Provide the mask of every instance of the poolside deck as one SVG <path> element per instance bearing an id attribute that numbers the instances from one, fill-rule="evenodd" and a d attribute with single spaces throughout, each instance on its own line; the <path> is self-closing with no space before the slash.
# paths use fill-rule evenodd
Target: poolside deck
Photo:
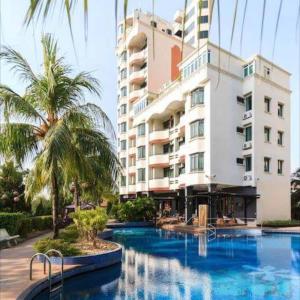
<path id="1" fill-rule="evenodd" d="M 42 238 L 50 235 L 50 233 L 31 239 L 24 242 L 15 247 L 1 250 L 0 253 L 0 299 L 10 300 L 17 299 L 21 292 L 31 285 L 36 281 L 42 279 L 46 277 L 43 273 L 43 266 L 41 263 L 37 262 L 34 263 L 33 281 L 29 281 L 29 264 L 31 256 L 36 252 L 33 248 L 33 244 L 38 240 Z M 52 265 L 52 273 L 56 273 L 60 271 L 60 266 Z M 75 266 L 65 266 L 65 269 L 69 269 Z"/>

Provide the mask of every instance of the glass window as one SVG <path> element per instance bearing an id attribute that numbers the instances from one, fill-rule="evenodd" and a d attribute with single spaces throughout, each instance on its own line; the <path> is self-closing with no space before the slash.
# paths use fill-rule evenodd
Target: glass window
<path id="1" fill-rule="evenodd" d="M 266 96 L 264 100 L 265 108 L 265 112 L 270 113 L 270 111 L 271 99 L 267 97 Z"/>
<path id="2" fill-rule="evenodd" d="M 128 52 L 124 51 L 120 54 L 122 55 L 120 56 L 122 61 L 125 62 L 127 61 L 127 53 Z"/>
<path id="3" fill-rule="evenodd" d="M 252 156 L 246 156 L 245 159 L 245 171 L 248 172 L 252 171 Z"/>
<path id="4" fill-rule="evenodd" d="M 120 111 L 122 115 L 123 115 L 127 113 L 127 105 L 126 104 L 122 104 L 120 108 Z"/>
<path id="5" fill-rule="evenodd" d="M 144 182 L 145 180 L 145 168 L 142 168 L 138 169 L 138 182 Z"/>
<path id="6" fill-rule="evenodd" d="M 126 186 L 126 176 L 121 176 L 121 186 Z"/>
<path id="7" fill-rule="evenodd" d="M 195 153 L 190 155 L 190 170 L 191 172 L 198 171 L 203 171 L 204 169 L 204 152 L 198 152 L 200 153 Z"/>
<path id="8" fill-rule="evenodd" d="M 185 32 L 185 36 L 187 36 L 195 27 L 195 23 L 193 22 L 186 28 Z"/>
<path id="9" fill-rule="evenodd" d="M 283 165 L 284 161 L 282 160 L 278 160 L 278 174 L 283 174 Z"/>
<path id="10" fill-rule="evenodd" d="M 254 69 L 254 62 L 250 62 L 252 63 L 245 65 L 243 69 L 244 69 L 244 77 L 245 77 L 249 76 L 253 74 L 255 70 Z"/>
<path id="11" fill-rule="evenodd" d="M 204 39 L 208 38 L 208 31 L 206 30 L 204 31 L 200 31 L 199 35 L 200 39 Z"/>
<path id="12" fill-rule="evenodd" d="M 138 136 L 145 136 L 145 123 L 141 123 L 143 124 L 139 124 L 138 127 Z"/>
<path id="13" fill-rule="evenodd" d="M 264 171 L 266 172 L 270 172 L 270 163 L 271 159 L 268 157 L 264 157 Z"/>
<path id="14" fill-rule="evenodd" d="M 278 115 L 279 117 L 283 117 L 284 109 L 284 105 L 280 103 L 278 103 Z"/>
<path id="15" fill-rule="evenodd" d="M 163 171 L 164 177 L 170 177 L 168 178 L 173 177 L 174 177 L 174 170 L 169 167 L 168 168 L 164 168 Z"/>
<path id="16" fill-rule="evenodd" d="M 252 126 L 249 126 L 245 128 L 245 141 L 247 142 L 252 141 Z"/>
<path id="17" fill-rule="evenodd" d="M 126 158 L 121 158 L 121 163 L 122 167 L 124 167 L 125 169 L 126 165 Z"/>
<path id="18" fill-rule="evenodd" d="M 278 131 L 278 145 L 281 145 L 282 147 L 283 143 L 283 137 L 284 133 L 282 131 Z"/>
<path id="19" fill-rule="evenodd" d="M 127 87 L 122 87 L 121 90 L 121 95 L 122 97 L 126 97 L 127 95 Z"/>
<path id="20" fill-rule="evenodd" d="M 121 148 L 121 150 L 124 150 L 122 151 L 126 150 L 127 146 L 126 148 L 127 144 L 127 141 L 125 140 L 121 140 L 120 144 Z"/>
<path id="21" fill-rule="evenodd" d="M 198 104 L 203 104 L 204 102 L 204 88 L 202 87 L 200 88 L 198 88 L 191 92 L 191 107 L 193 107 Z"/>
<path id="22" fill-rule="evenodd" d="M 202 8 L 208 8 L 208 0 L 202 0 Z"/>
<path id="23" fill-rule="evenodd" d="M 140 146 L 136 149 L 138 149 L 138 159 L 144 159 L 145 157 L 145 146 Z"/>
<path id="24" fill-rule="evenodd" d="M 128 78 L 127 77 L 127 68 L 123 68 L 125 69 L 122 69 L 120 74 L 121 80 Z"/>
<path id="25" fill-rule="evenodd" d="M 208 15 L 205 15 L 200 17 L 200 22 L 203 23 L 208 23 Z"/>
<path id="26" fill-rule="evenodd" d="M 245 110 L 248 111 L 252 110 L 252 94 L 248 94 L 250 95 L 246 95 L 245 98 Z"/>
<path id="27" fill-rule="evenodd" d="M 190 131 L 191 139 L 197 137 L 203 137 L 204 135 L 204 119 L 199 119 L 201 120 L 197 120 L 191 123 L 190 124 Z"/>
<path id="28" fill-rule="evenodd" d="M 271 134 L 271 128 L 267 127 L 264 127 L 264 138 L 265 142 L 270 142 Z"/>
<path id="29" fill-rule="evenodd" d="M 120 125 L 121 134 L 122 133 L 126 133 L 127 129 L 127 125 L 126 122 L 122 122 Z"/>

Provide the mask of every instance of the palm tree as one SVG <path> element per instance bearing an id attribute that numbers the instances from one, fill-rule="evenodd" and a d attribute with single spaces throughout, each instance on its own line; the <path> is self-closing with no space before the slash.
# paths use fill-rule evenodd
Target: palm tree
<path id="1" fill-rule="evenodd" d="M 107 116 L 96 104 L 84 103 L 86 91 L 100 98 L 100 89 L 99 82 L 88 73 L 82 72 L 71 78 L 71 68 L 64 63 L 64 57 L 58 57 L 57 43 L 50 35 L 46 35 L 42 37 L 43 59 L 43 73 L 35 74 L 26 60 L 21 54 L 11 48 L 7 47 L 0 54 L 0 58 L 12 65 L 11 69 L 27 84 L 24 95 L 20 95 L 8 86 L 0 85 L 0 111 L 3 110 L 4 123 L 0 124 L 0 152 L 8 157 L 12 157 L 20 164 L 29 158 L 33 158 L 33 166 L 28 176 L 26 184 L 26 197 L 35 194 L 48 187 L 51 193 L 53 224 L 53 235 L 55 239 L 58 235 L 58 219 L 59 193 L 66 178 L 77 178 L 81 180 L 100 179 L 103 168 L 116 170 L 117 159 L 105 132 L 113 132 L 112 126 Z"/>

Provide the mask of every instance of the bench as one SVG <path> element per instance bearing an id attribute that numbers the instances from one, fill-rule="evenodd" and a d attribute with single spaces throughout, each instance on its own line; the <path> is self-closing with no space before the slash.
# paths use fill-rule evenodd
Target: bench
<path id="1" fill-rule="evenodd" d="M 7 230 L 2 228 L 1 230 L 0 228 L 0 244 L 6 244 L 6 246 L 10 247 L 11 245 L 11 241 L 15 243 L 15 245 L 17 244 L 17 240 L 19 237 L 19 235 L 10 236 L 7 231 Z"/>

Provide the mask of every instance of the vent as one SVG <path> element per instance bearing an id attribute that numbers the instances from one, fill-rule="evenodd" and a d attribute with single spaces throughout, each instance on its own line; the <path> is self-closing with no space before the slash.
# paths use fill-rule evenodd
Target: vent
<path id="1" fill-rule="evenodd" d="M 244 159 L 242 158 L 237 158 L 236 161 L 237 164 L 242 165 L 243 165 L 244 161 Z"/>
<path id="2" fill-rule="evenodd" d="M 244 97 L 238 96 L 237 97 L 237 102 L 241 104 L 244 104 Z"/>
<path id="3" fill-rule="evenodd" d="M 244 132 L 244 128 L 243 127 L 239 127 L 239 125 L 236 129 L 237 132 L 243 134 Z"/>

